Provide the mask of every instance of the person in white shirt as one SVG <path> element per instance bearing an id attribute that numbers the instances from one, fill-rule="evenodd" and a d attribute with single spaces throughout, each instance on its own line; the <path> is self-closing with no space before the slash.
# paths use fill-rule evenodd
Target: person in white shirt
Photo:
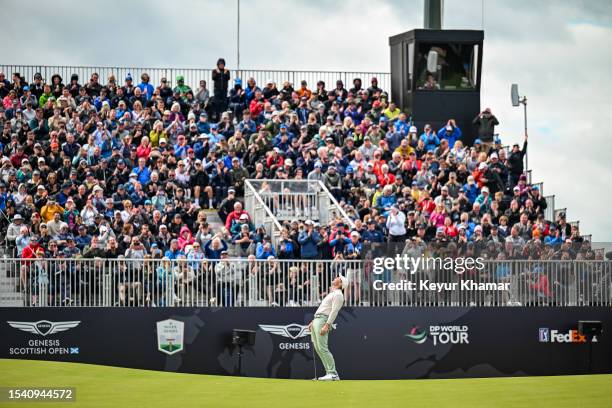
<path id="1" fill-rule="evenodd" d="M 318 378 L 318 380 L 325 381 L 336 381 L 340 379 L 336 370 L 335 363 L 333 356 L 329 350 L 328 345 L 329 334 L 333 324 L 344 302 L 344 295 L 342 291 L 348 287 L 348 279 L 341 275 L 333 279 L 329 294 L 323 300 L 316 312 L 313 321 L 309 323 L 309 328 L 314 349 L 321 360 L 326 371 L 326 375 Z"/>
<path id="2" fill-rule="evenodd" d="M 390 211 L 386 223 L 387 227 L 389 231 L 390 238 L 390 242 L 402 242 L 405 240 L 405 236 L 407 232 L 405 226 L 406 215 L 395 206 L 393 206 Z"/>

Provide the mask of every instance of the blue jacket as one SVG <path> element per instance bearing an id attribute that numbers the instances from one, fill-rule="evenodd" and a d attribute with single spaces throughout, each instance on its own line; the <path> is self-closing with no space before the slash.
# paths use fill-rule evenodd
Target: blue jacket
<path id="1" fill-rule="evenodd" d="M 179 159 L 183 158 L 187 156 L 187 152 L 189 148 L 189 145 L 181 146 L 179 144 L 175 144 L 174 147 L 174 153 L 175 157 L 179 158 Z"/>
<path id="2" fill-rule="evenodd" d="M 360 254 L 361 254 L 363 248 L 363 244 L 359 241 L 355 245 L 349 238 L 349 242 L 345 247 L 345 253 L 346 255 L 355 253 Z"/>
<path id="3" fill-rule="evenodd" d="M 385 211 L 386 206 L 387 207 L 391 207 L 397 202 L 397 198 L 394 194 L 387 196 L 383 194 L 378 197 L 376 204 L 376 207 L 380 209 L 380 211 Z"/>
<path id="4" fill-rule="evenodd" d="M 221 248 L 215 251 L 212 247 L 212 240 L 210 240 L 205 244 L 204 248 L 204 252 L 206 256 L 207 259 L 211 259 L 215 260 L 220 259 L 221 253 L 222 252 L 227 250 L 228 248 L 227 243 L 223 240 L 221 240 Z"/>
<path id="5" fill-rule="evenodd" d="M 362 237 L 364 241 L 368 241 L 371 243 L 383 243 L 385 240 L 383 234 L 378 230 L 376 229 L 372 231 L 368 230 L 367 230 L 363 232 Z"/>
<path id="6" fill-rule="evenodd" d="M 176 251 L 171 251 L 173 250 L 169 249 L 165 252 L 164 256 L 170 259 L 170 260 L 174 260 L 178 258 L 180 256 L 184 256 L 185 254 L 181 250 L 177 249 Z"/>
<path id="7" fill-rule="evenodd" d="M 314 258 L 318 256 L 318 247 L 317 245 L 320 239 L 318 232 L 314 231 L 312 233 L 309 237 L 307 231 L 301 231 L 298 237 L 298 242 L 301 247 L 301 254 L 302 258 Z"/>
<path id="8" fill-rule="evenodd" d="M 438 137 L 440 140 L 445 139 L 447 139 L 449 144 L 449 148 L 451 148 L 452 149 L 454 145 L 457 140 L 461 139 L 462 135 L 462 132 L 460 128 L 456 127 L 453 129 L 452 133 L 448 136 L 447 137 L 446 130 L 446 126 L 443 126 L 438 132 Z"/>
<path id="9" fill-rule="evenodd" d="M 349 109 L 345 111 L 345 117 L 351 117 L 351 118 L 356 126 L 360 125 L 363 120 L 365 116 L 363 112 L 359 112 L 357 108 L 353 110 Z"/>
<path id="10" fill-rule="evenodd" d="M 256 254 L 255 254 L 257 259 L 261 259 L 265 260 L 266 259 L 270 256 L 275 256 L 274 247 L 273 249 L 272 245 L 270 251 L 264 251 L 264 246 L 262 242 L 258 242 L 256 249 Z"/>
<path id="11" fill-rule="evenodd" d="M 238 124 L 238 128 L 242 131 L 244 136 L 249 136 L 253 133 L 257 133 L 257 124 L 251 119 L 248 121 L 243 120 Z"/>
<path id="12" fill-rule="evenodd" d="M 132 173 L 136 173 L 138 176 L 138 181 L 143 185 L 147 185 L 150 180 L 151 173 L 148 167 L 144 167 L 142 170 L 138 167 L 135 167 L 132 171 Z"/>
<path id="13" fill-rule="evenodd" d="M 440 143 L 440 141 L 437 135 L 432 131 L 429 136 L 425 133 L 424 133 L 420 136 L 420 140 L 422 140 L 425 144 L 425 148 L 427 152 L 435 150 Z"/>
<path id="14" fill-rule="evenodd" d="M 209 122 L 197 122 L 197 128 L 199 133 L 202 134 L 209 134 L 210 132 L 210 126 Z"/>
<path id="15" fill-rule="evenodd" d="M 463 191 L 465 192 L 466 196 L 472 205 L 474 203 L 479 194 L 479 190 L 476 184 L 475 183 L 470 187 L 469 183 L 465 183 L 463 187 Z"/>
<path id="16" fill-rule="evenodd" d="M 549 235 L 544 238 L 544 243 L 547 244 L 555 245 L 559 244 L 563 244 L 564 240 L 560 237 L 554 237 Z"/>
<path id="17" fill-rule="evenodd" d="M 330 241 L 330 245 L 334 250 L 334 254 L 343 253 L 348 246 L 352 244 L 350 239 L 345 237 L 346 238 L 340 239 L 341 238 L 336 238 Z"/>
<path id="18" fill-rule="evenodd" d="M 401 121 L 398 118 L 393 125 L 398 131 L 405 135 L 409 133 L 409 130 L 410 126 L 408 123 Z"/>
<path id="19" fill-rule="evenodd" d="M 400 146 L 401 140 L 403 140 L 404 136 L 401 132 L 393 131 L 389 131 L 391 132 L 388 132 L 385 138 L 389 146 L 389 151 L 394 151 L 396 148 Z"/>
<path id="20" fill-rule="evenodd" d="M 255 97 L 255 93 L 257 90 L 261 91 L 261 89 L 257 86 L 253 87 L 255 88 L 250 88 L 248 85 L 245 89 L 245 93 L 247 101 L 247 103 L 251 103 L 249 102 Z"/>
<path id="21" fill-rule="evenodd" d="M 152 96 L 154 91 L 154 87 L 151 84 L 142 82 L 136 86 L 141 90 L 146 97 L 146 100 L 150 100 Z M 145 94 L 145 90 L 146 88 L 146 92 Z"/>

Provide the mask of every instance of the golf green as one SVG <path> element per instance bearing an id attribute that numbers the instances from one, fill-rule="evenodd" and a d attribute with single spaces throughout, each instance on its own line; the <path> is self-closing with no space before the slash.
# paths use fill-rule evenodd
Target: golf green
<path id="1" fill-rule="evenodd" d="M 72 363 L 2 359 L 0 363 L 0 387 L 76 387 L 76 403 L 48 403 L 43 406 L 96 407 L 247 407 L 251 408 L 298 407 L 366 407 L 370 408 L 403 407 L 548 407 L 560 408 L 565 407 L 612 407 L 612 375 L 495 378 L 487 379 L 364 381 L 319 382 L 303 380 L 286 380 L 181 374 Z M 4 403 L 4 406 L 41 406 L 37 403 Z"/>

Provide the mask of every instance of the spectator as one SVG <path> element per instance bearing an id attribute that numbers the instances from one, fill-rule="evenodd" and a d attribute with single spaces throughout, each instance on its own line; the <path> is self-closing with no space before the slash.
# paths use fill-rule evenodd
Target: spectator
<path id="1" fill-rule="evenodd" d="M 483 144 L 484 151 L 487 152 L 494 147 L 494 127 L 500 123 L 492 113 L 490 108 L 487 108 L 482 112 L 473 120 L 473 124 L 478 126 L 478 132 L 479 138 Z"/>
<path id="2" fill-rule="evenodd" d="M 229 72 L 220 58 L 214 73 L 212 97 L 201 80 L 195 94 L 180 74 L 173 90 L 164 77 L 155 89 L 146 73 L 140 73 L 140 84 L 134 85 L 129 74 L 121 87 L 112 76 L 103 85 L 95 72 L 82 87 L 77 76 L 64 86 L 59 76 L 46 85 L 41 75 L 35 75 L 28 91 L 23 85 L 9 97 L 10 89 L 2 92 L 3 104 L 10 105 L 0 122 L 5 131 L 0 172 L 0 209 L 8 216 L 0 221 L 0 229 L 11 246 L 26 251 L 28 238 L 35 237 L 47 256 L 78 256 L 116 259 L 130 249 L 130 255 L 188 260 L 191 270 L 200 259 L 219 260 L 224 250 L 238 256 L 256 255 L 260 259 L 274 258 L 269 264 L 278 274 L 287 272 L 275 258 L 347 259 L 364 242 L 398 241 L 413 238 L 428 242 L 454 242 L 459 250 L 498 255 L 487 243 L 519 245 L 561 244 L 568 239 L 580 244 L 580 232 L 561 217 L 557 220 L 541 219 L 547 204 L 539 190 L 527 182 L 522 163 L 527 148 L 516 145 L 507 156 L 493 135 L 497 119 L 486 109 L 476 120 L 480 137 L 473 147 L 464 145 L 456 121 L 432 123 L 419 138 L 416 128 L 373 78 L 367 91 L 356 77 L 349 92 L 340 80 L 329 92 L 321 80 L 311 92 L 306 82 L 295 88 L 287 81 L 279 91 L 271 80 L 262 91 L 251 77 L 244 83 L 237 77 L 228 98 Z M 337 220 L 317 226 L 312 219 L 320 210 L 299 193 L 292 196 L 290 218 L 275 239 L 242 208 L 245 179 L 261 179 L 321 181 L 330 190 L 354 227 L 336 226 Z M 217 228 L 207 220 L 204 208 L 217 210 L 224 224 Z M 189 274 L 178 267 L 176 279 L 188 286 Z M 281 215 L 282 200 L 270 199 L 270 209 Z M 288 289 L 274 286 L 272 300 Z M 278 193 L 273 182 L 266 191 Z M 311 192 L 306 184 L 302 192 Z"/>

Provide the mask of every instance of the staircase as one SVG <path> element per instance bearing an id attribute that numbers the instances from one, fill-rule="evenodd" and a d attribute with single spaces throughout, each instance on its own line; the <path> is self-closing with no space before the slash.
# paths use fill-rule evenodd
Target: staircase
<path id="1" fill-rule="evenodd" d="M 255 224 L 264 226 L 275 242 L 280 234 L 282 227 L 281 223 L 286 222 L 312 220 L 323 225 L 335 219 L 341 219 L 345 224 L 354 227 L 353 221 L 342 208 L 340 204 L 321 181 L 306 180 L 250 179 L 245 181 L 245 206 L 247 211 L 251 216 Z"/>
<path id="2" fill-rule="evenodd" d="M 19 280 L 18 269 L 14 267 L 11 267 L 11 261 L 6 261 L 5 248 L 1 248 L 0 251 L 4 257 L 0 262 L 0 307 L 19 307 L 24 305 L 24 294 L 17 291 L 17 284 Z"/>

